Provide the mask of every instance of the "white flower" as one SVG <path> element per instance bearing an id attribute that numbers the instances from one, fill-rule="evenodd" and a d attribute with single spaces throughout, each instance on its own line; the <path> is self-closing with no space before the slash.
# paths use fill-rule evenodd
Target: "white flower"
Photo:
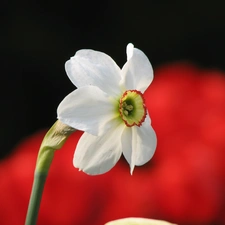
<path id="1" fill-rule="evenodd" d="M 151 219 L 143 218 L 136 218 L 130 217 L 132 218 L 125 218 L 112 221 L 109 222 L 104 225 L 175 225 L 177 224 L 173 224 L 166 221 L 160 220 Z"/>
<path id="2" fill-rule="evenodd" d="M 65 124 L 84 132 L 77 145 L 74 156 L 73 165 L 88 174 L 92 175 L 105 173 L 111 169 L 117 162 L 123 153 L 130 166 L 131 175 L 135 165 L 139 166 L 144 164 L 150 160 L 155 152 L 156 144 L 156 136 L 151 123 L 144 101 L 143 94 L 153 80 L 153 72 L 151 64 L 145 54 L 141 50 L 134 48 L 133 44 L 127 44 L 127 61 L 121 70 L 113 60 L 113 59 L 104 53 L 92 50 L 81 50 L 76 52 L 75 56 L 66 62 L 65 67 L 68 76 L 77 89 L 64 98 L 57 109 L 58 119 Z"/>

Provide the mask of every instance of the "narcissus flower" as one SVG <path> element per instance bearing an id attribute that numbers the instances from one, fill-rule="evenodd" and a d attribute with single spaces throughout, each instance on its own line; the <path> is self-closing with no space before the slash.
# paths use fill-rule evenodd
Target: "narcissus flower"
<path id="1" fill-rule="evenodd" d="M 112 221 L 105 224 L 106 225 L 176 225 L 171 223 L 170 223 L 166 221 L 160 220 L 151 219 L 143 218 L 134 218 L 136 217 L 132 218 L 132 217 L 130 218 L 125 218 Z"/>
<path id="2" fill-rule="evenodd" d="M 76 52 L 75 56 L 66 62 L 65 67 L 68 76 L 77 89 L 64 98 L 57 109 L 58 119 L 62 122 L 76 129 L 84 131 L 84 132 L 77 145 L 73 161 L 74 166 L 88 174 L 92 175 L 105 173 L 112 168 L 123 154 L 130 165 L 130 171 L 132 175 L 135 165 L 139 166 L 144 164 L 150 160 L 155 152 L 156 144 L 156 135 L 151 125 L 151 121 L 145 103 L 143 94 L 153 80 L 153 72 L 151 64 L 145 54 L 131 44 L 127 44 L 127 61 L 121 70 L 111 57 L 101 52 L 90 50 L 81 50 Z"/>

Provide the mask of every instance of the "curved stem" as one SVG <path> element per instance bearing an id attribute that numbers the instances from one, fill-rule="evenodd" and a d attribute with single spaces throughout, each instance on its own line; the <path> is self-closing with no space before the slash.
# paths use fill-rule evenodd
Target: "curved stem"
<path id="1" fill-rule="evenodd" d="M 44 138 L 41 145 L 38 155 L 35 172 L 31 195 L 28 208 L 25 225 L 35 225 L 37 221 L 38 214 L 42 195 L 46 179 L 51 163 L 53 159 L 55 150 L 60 149 L 70 135 L 72 133 L 76 130 L 62 123 L 58 120 L 57 120 L 47 133 Z"/>
<path id="2" fill-rule="evenodd" d="M 34 178 L 31 195 L 28 208 L 26 220 L 25 225 L 35 225 L 37 220 L 40 204 L 43 191 L 45 182 L 46 181 L 47 173 L 36 172 Z"/>

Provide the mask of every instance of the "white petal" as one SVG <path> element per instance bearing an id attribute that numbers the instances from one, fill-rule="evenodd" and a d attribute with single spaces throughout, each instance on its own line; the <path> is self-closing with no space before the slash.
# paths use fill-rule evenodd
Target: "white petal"
<path id="1" fill-rule="evenodd" d="M 173 224 L 163 220 L 148 219 L 146 218 L 131 217 L 129 218 L 124 218 L 112 221 L 109 222 L 104 225 L 175 225 L 177 224 Z"/>
<path id="2" fill-rule="evenodd" d="M 130 42 L 127 46 L 126 50 L 127 54 L 127 61 L 131 59 L 130 58 L 134 55 L 133 54 L 134 45 L 131 43 Z"/>
<path id="3" fill-rule="evenodd" d="M 126 159 L 130 165 L 130 169 L 131 173 L 131 175 L 136 164 L 138 166 L 145 164 L 153 157 L 156 147 L 156 145 L 157 141 L 155 132 L 151 126 L 150 123 L 150 119 L 148 115 L 147 116 L 141 127 L 135 126 L 131 127 L 133 128 L 128 128 L 123 132 L 122 137 L 122 141 L 123 153 Z"/>
<path id="4" fill-rule="evenodd" d="M 102 174 L 108 171 L 116 164 L 120 157 L 122 153 L 121 136 L 124 126 L 121 122 L 118 126 L 118 121 L 114 121 L 111 129 L 107 132 L 101 136 L 94 136 L 90 134 L 86 133 L 83 134 L 78 143 L 74 156 L 73 163 L 76 168 L 78 168 L 88 174 L 93 175 Z"/>
<path id="5" fill-rule="evenodd" d="M 111 95 L 118 95 L 120 92 L 119 83 L 121 79 L 121 69 L 117 65 L 112 58 L 105 54 L 104 53 L 92 50 L 81 50 L 76 52 L 75 56 L 70 58 L 65 64 L 65 68 L 68 76 L 74 85 L 79 88 L 83 86 L 90 85 L 96 86 L 105 92 Z"/>
<path id="6" fill-rule="evenodd" d="M 97 87 L 93 86 L 87 86 L 79 88 L 71 93 L 65 97 L 58 107 L 57 112 L 59 120 L 64 123 L 76 129 L 80 130 L 85 131 L 94 135 L 101 135 L 105 132 L 110 128 L 110 121 L 117 116 L 115 112 L 115 106 L 112 101 L 107 94 L 102 91 Z"/>
<path id="7" fill-rule="evenodd" d="M 140 50 L 136 48 L 133 48 L 132 44 L 128 44 L 127 49 L 127 60 L 128 60 L 122 69 L 122 77 L 123 77 L 120 84 L 125 87 L 126 90 L 138 90 L 142 92 L 143 93 L 147 88 L 149 86 L 153 79 L 153 70 L 150 62 L 145 54 Z"/>

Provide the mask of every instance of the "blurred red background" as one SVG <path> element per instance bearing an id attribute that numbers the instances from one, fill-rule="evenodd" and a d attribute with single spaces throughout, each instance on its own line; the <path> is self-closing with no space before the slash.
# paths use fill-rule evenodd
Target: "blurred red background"
<path id="1" fill-rule="evenodd" d="M 225 155 L 225 74 L 219 71 L 202 69 L 188 63 L 175 63 L 162 66 L 155 71 L 156 76 L 153 82 L 145 94 L 146 103 L 152 120 L 152 124 L 157 134 L 158 144 L 156 152 L 152 160 L 144 166 L 136 167 L 132 176 L 129 172 L 129 165 L 122 158 L 112 170 L 104 175 L 94 176 L 89 176 L 73 167 L 72 162 L 73 155 L 76 144 L 82 132 L 76 132 L 70 137 L 62 149 L 56 152 L 44 190 L 38 221 L 38 225 L 70 225 L 77 224 L 82 225 L 93 224 L 100 225 L 112 220 L 124 217 L 137 216 L 166 220 L 183 225 L 220 225 L 225 224 L 225 167 L 224 163 Z M 24 223 L 33 180 L 33 176 L 38 149 L 47 130 L 43 130 L 32 135 L 20 143 L 10 156 L 0 162 L 0 225 L 20 225 Z"/>

